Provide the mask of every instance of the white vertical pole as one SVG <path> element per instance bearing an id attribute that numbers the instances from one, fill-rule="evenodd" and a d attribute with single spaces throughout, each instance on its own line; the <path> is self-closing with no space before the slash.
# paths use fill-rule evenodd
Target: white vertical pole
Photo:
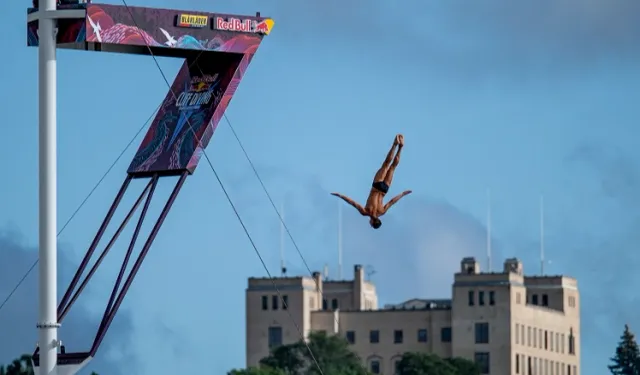
<path id="1" fill-rule="evenodd" d="M 342 202 L 338 202 L 338 279 L 341 280 L 343 279 L 343 260 L 342 237 Z"/>
<path id="2" fill-rule="evenodd" d="M 285 269 L 285 260 L 284 256 L 285 246 L 285 230 L 284 221 L 285 217 L 284 210 L 284 203 L 283 201 L 281 208 L 281 212 L 280 233 L 280 259 L 281 275 L 282 277 L 286 276 L 284 271 Z"/>
<path id="3" fill-rule="evenodd" d="M 545 261 L 544 237 L 544 202 L 542 194 L 540 197 L 540 208 L 539 206 L 540 212 L 540 259 L 541 275 L 544 275 Z"/>
<path id="4" fill-rule="evenodd" d="M 486 246 L 487 256 L 488 272 L 492 272 L 492 258 L 491 227 L 491 193 L 489 189 L 487 189 L 487 235 L 486 242 L 487 240 Z"/>
<path id="5" fill-rule="evenodd" d="M 39 19 L 38 33 L 39 37 L 39 159 L 39 320 L 38 324 L 39 336 L 40 375 L 57 375 L 58 324 L 57 319 L 57 160 L 56 120 L 57 114 L 56 92 L 57 88 L 56 35 L 56 25 L 53 19 L 44 17 Z M 41 16 L 46 11 L 56 11 L 56 0 L 39 0 Z"/>

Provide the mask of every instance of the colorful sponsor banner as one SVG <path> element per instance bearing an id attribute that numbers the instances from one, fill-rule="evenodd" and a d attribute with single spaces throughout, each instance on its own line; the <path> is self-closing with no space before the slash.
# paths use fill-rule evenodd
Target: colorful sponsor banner
<path id="1" fill-rule="evenodd" d="M 179 14 L 176 19 L 176 26 L 186 28 L 204 28 L 208 26 L 209 22 L 209 17 L 204 15 L 184 14 Z"/>

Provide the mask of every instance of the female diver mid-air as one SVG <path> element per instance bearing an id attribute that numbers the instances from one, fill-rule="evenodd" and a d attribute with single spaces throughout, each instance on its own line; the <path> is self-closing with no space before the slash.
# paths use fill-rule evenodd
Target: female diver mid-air
<path id="1" fill-rule="evenodd" d="M 413 192 L 408 190 L 391 199 L 388 203 L 383 204 L 383 198 L 387 193 L 392 183 L 394 172 L 400 161 L 400 157 L 401 151 L 404 145 L 404 139 L 402 135 L 398 134 L 395 139 L 393 145 L 381 167 L 377 172 L 374 178 L 372 185 L 365 207 L 363 207 L 352 199 L 339 193 L 332 193 L 332 195 L 339 197 L 354 207 L 364 216 L 369 216 L 369 223 L 374 229 L 378 229 L 382 224 L 380 217 L 384 215 L 387 211 L 403 197 Z"/>

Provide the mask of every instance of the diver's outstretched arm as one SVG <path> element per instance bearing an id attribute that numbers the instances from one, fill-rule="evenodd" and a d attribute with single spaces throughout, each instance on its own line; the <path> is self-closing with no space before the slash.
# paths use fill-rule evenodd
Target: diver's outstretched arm
<path id="1" fill-rule="evenodd" d="M 363 216 L 367 216 L 367 213 L 363 207 L 352 199 L 348 197 L 338 193 L 331 193 L 331 195 L 336 196 L 342 199 L 349 204 L 358 210 Z"/>
<path id="2" fill-rule="evenodd" d="M 383 211 L 385 213 L 402 198 L 407 195 L 411 194 L 412 192 L 411 190 L 407 190 L 393 198 L 387 203 L 385 205 Z"/>

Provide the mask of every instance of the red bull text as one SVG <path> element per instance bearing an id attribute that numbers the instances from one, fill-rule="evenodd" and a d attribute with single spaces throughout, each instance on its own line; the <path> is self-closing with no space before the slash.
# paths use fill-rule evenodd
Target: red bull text
<path id="1" fill-rule="evenodd" d="M 216 17 L 214 24 L 216 29 L 224 31 L 242 32 L 251 33 L 261 33 L 265 34 L 269 31 L 267 23 L 263 21 L 259 22 L 255 20 L 247 19 L 243 20 L 235 18 L 230 18 L 226 19 L 221 17 Z"/>

